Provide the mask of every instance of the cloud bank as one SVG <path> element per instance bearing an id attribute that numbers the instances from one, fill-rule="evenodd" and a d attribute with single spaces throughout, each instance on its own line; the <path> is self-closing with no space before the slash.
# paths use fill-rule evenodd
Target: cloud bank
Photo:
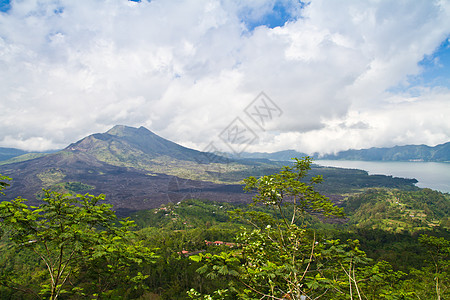
<path id="1" fill-rule="evenodd" d="M 450 141 L 450 92 L 448 86 L 422 86 L 411 82 L 412 76 L 419 76 L 425 71 L 421 61 L 445 45 L 450 33 L 450 1 L 348 1 L 343 5 L 334 1 L 314 0 L 305 5 L 296 1 L 252 1 L 250 5 L 241 1 L 124 1 L 17 0 L 10 2 L 10 9 L 0 14 L 0 146 L 37 150 L 61 148 L 91 133 L 102 132 L 117 124 L 146 127 L 163 137 L 200 150 L 213 142 L 221 149 L 228 150 L 219 135 L 238 116 L 259 137 L 246 151 L 270 151 L 293 149 L 304 152 L 333 152 L 346 149 L 414 144 L 434 144 Z M 283 111 L 282 115 L 273 119 L 261 129 L 243 111 L 262 91 Z"/>

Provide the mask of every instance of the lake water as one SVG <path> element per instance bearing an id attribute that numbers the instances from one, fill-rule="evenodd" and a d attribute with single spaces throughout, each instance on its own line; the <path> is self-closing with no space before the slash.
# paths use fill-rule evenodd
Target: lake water
<path id="1" fill-rule="evenodd" d="M 450 163 L 430 162 L 404 162 L 370 161 L 352 161 L 330 160 L 315 160 L 314 163 L 323 166 L 327 166 L 344 168 L 359 169 L 368 171 L 370 175 L 378 174 L 383 175 L 391 175 L 395 177 L 414 178 L 418 180 L 417 186 L 423 188 L 429 188 L 443 192 L 450 193 Z"/>

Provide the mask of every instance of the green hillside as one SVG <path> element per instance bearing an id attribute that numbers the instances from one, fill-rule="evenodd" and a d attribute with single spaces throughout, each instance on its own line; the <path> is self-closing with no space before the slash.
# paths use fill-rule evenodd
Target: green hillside
<path id="1" fill-rule="evenodd" d="M 450 229 L 450 224 L 449 220 L 450 212 L 450 194 L 446 194 L 428 189 L 423 189 L 416 191 L 407 191 L 380 189 L 371 189 L 360 194 L 348 197 L 344 202 L 343 206 L 349 217 L 349 224 L 362 228 L 381 229 L 394 232 L 415 232 L 423 230 L 429 230 L 440 226 L 444 228 Z"/>

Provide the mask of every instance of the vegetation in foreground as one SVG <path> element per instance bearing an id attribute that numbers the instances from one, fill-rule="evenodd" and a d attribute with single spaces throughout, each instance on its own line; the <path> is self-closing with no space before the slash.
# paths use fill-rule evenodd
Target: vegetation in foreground
<path id="1" fill-rule="evenodd" d="M 2 299 L 82 299 L 365 299 L 445 299 L 449 297 L 449 269 L 450 247 L 448 228 L 449 195 L 428 190 L 406 191 L 375 189 L 349 198 L 340 209 L 316 191 L 316 185 L 322 181 L 320 175 L 305 181 L 311 163 L 310 159 L 303 159 L 273 175 L 245 179 L 246 189 L 255 192 L 255 206 L 248 207 L 216 202 L 193 200 L 162 206 L 157 210 L 136 212 L 132 217 L 135 221 L 117 219 L 110 205 L 104 204 L 101 196 L 80 195 L 76 197 L 48 191 L 44 195 L 43 204 L 38 207 L 27 206 L 22 198 L 0 203 L 0 211 L 2 239 L 0 245 L 1 256 L 0 295 Z M 319 216 L 342 217 L 345 210 L 349 221 L 344 225 L 320 223 Z M 1 190 L 8 185 L 8 179 L 3 176 L 0 180 Z"/>

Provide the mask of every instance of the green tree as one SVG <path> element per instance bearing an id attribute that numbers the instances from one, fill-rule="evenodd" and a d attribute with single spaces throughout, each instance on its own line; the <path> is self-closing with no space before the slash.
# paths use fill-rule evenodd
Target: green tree
<path id="1" fill-rule="evenodd" d="M 312 160 L 309 156 L 301 160 L 294 158 L 294 167 L 285 166 L 279 173 L 263 176 L 258 179 L 252 176 L 244 180 L 245 185 L 244 190 L 248 192 L 256 191 L 256 195 L 253 197 L 254 203 L 261 203 L 265 205 L 270 206 L 280 214 L 282 223 L 286 226 L 296 224 L 299 220 L 303 221 L 306 214 L 318 212 L 325 216 L 344 217 L 343 209 L 337 207 L 326 197 L 322 195 L 314 189 L 315 185 L 323 181 L 323 177 L 319 175 L 311 178 L 308 183 L 305 179 L 311 167 Z M 287 216 L 285 208 L 290 208 L 290 214 Z"/>
<path id="2" fill-rule="evenodd" d="M 25 204 L 26 199 L 20 198 L 0 203 L 0 224 L 3 233 L 10 241 L 10 247 L 15 247 L 14 256 L 23 251 L 27 251 L 38 257 L 45 269 L 38 274 L 44 279 L 39 285 L 38 290 L 34 290 L 35 287 L 25 286 L 18 279 L 16 274 L 3 274 L 0 284 L 18 290 L 37 295 L 44 298 L 55 299 L 64 294 L 72 294 L 87 295 L 98 297 L 104 294 L 111 294 L 120 282 L 135 286 L 146 277 L 131 267 L 147 262 L 151 262 L 154 258 L 153 252 L 136 241 L 131 229 L 134 225 L 132 221 L 126 220 L 118 220 L 111 205 L 103 203 L 104 195 L 94 196 L 90 194 L 73 196 L 45 190 L 42 202 L 39 206 L 29 206 Z"/>
<path id="3" fill-rule="evenodd" d="M 237 238 L 241 248 L 213 255 L 209 253 L 193 256 L 192 260 L 205 262 L 203 266 L 197 270 L 211 279 L 225 277 L 230 283 L 228 288 L 217 293 L 204 296 L 192 290 L 187 294 L 192 298 L 202 299 L 202 297 L 230 298 L 251 299 L 303 299 L 303 297 L 314 298 L 333 292 L 338 300 L 341 295 L 349 295 L 343 290 L 349 290 L 350 295 L 360 295 L 355 274 L 358 265 L 364 264 L 369 261 L 359 247 L 358 241 L 349 240 L 345 243 L 335 240 L 323 240 L 317 237 L 314 232 L 305 228 L 305 217 L 313 213 L 320 213 L 326 216 L 343 216 L 343 211 L 337 207 L 326 197 L 315 191 L 314 185 L 323 181 L 321 176 L 312 177 L 309 181 L 305 180 L 311 165 L 311 159 L 307 157 L 301 160 L 296 159 L 292 167 L 285 167 L 278 173 L 257 178 L 251 177 L 244 180 L 246 192 L 257 191 L 253 198 L 255 204 L 261 204 L 273 208 L 273 214 L 256 211 L 244 212 L 236 209 L 233 217 L 248 221 L 252 228 L 243 230 Z"/>
<path id="4" fill-rule="evenodd" d="M 450 287 L 450 241 L 442 237 L 430 236 L 425 234 L 420 236 L 419 241 L 427 250 L 428 257 L 427 258 L 428 265 L 421 270 L 429 275 L 427 276 L 433 279 L 434 283 L 434 288 L 430 288 L 429 291 L 433 290 L 437 300 L 444 299 L 444 296 L 450 296 L 449 285 Z"/>
<path id="5" fill-rule="evenodd" d="M 1 174 L 0 175 L 0 195 L 4 195 L 4 192 L 1 191 L 3 190 L 9 186 L 10 185 L 7 181 L 11 180 L 10 178 Z"/>

